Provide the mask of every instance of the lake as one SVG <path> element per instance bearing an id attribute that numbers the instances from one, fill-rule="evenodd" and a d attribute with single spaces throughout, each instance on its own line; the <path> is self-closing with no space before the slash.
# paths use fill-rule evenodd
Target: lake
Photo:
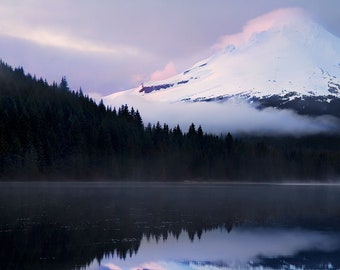
<path id="1" fill-rule="evenodd" d="M 340 269 L 340 185 L 269 184 L 167 183 L 100 183 L 0 183 L 0 269 L 71 269 L 98 270 L 180 270 L 184 269 L 207 270 L 246 269 Z"/>

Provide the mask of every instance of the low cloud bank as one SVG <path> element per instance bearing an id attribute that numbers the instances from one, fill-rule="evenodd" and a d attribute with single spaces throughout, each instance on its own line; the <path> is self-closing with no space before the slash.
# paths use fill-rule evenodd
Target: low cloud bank
<path id="1" fill-rule="evenodd" d="M 145 124 L 150 123 L 167 123 L 171 128 L 179 124 L 183 131 L 187 131 L 190 124 L 201 125 L 205 132 L 218 134 L 230 132 L 235 133 L 265 134 L 284 135 L 304 135 L 322 133 L 332 133 L 339 132 L 340 128 L 340 119 L 327 115 L 316 117 L 312 117 L 299 115 L 291 110 L 280 110 L 273 108 L 268 108 L 261 110 L 257 109 L 255 106 L 240 100 L 232 100 L 222 103 L 203 102 L 197 103 L 185 103 L 183 102 L 171 103 L 148 101 L 142 97 L 134 96 L 130 96 L 127 100 L 125 96 L 118 97 L 113 100 L 105 99 L 106 104 L 111 104 L 112 106 L 119 107 L 124 104 L 139 110 Z"/>

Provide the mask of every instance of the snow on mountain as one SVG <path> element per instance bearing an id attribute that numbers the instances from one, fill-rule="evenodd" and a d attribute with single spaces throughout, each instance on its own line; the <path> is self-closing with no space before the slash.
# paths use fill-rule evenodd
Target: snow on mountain
<path id="1" fill-rule="evenodd" d="M 153 82 L 149 82 L 133 89 L 117 93 L 104 97 L 105 103 L 116 106 L 126 104 L 138 107 L 155 107 L 154 113 L 166 104 L 209 102 L 231 104 L 226 100 L 238 100 L 257 101 L 273 97 L 279 97 L 286 102 L 299 98 L 312 97 L 318 98 L 323 97 L 323 101 L 329 102 L 333 99 L 340 98 L 340 39 L 330 33 L 321 26 L 297 12 L 290 12 L 291 16 L 286 16 L 289 10 L 285 13 L 275 14 L 271 13 L 253 21 L 255 24 L 268 26 L 259 28 L 248 24 L 242 33 L 235 35 L 242 37 L 242 42 L 238 42 L 231 38 L 224 48 L 209 58 L 199 62 L 189 69 L 169 79 Z M 253 27 L 257 30 L 250 32 L 246 30 Z M 174 108 L 167 107 L 168 111 Z M 195 115 L 200 114 L 199 109 Z"/>

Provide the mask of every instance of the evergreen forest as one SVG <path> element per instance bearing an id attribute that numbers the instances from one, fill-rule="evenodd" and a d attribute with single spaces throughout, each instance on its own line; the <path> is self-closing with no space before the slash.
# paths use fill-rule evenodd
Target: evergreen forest
<path id="1" fill-rule="evenodd" d="M 14 68 L 1 61 L 0 66 L 0 180 L 53 180 L 130 181 L 275 181 L 304 180 L 309 181 L 334 179 L 340 175 L 340 136 L 336 134 L 324 134 L 300 137 L 294 136 L 258 136 L 249 134 L 242 136 L 228 133 L 228 126 L 224 135 L 206 134 L 201 126 L 191 125 L 188 130 L 184 130 L 178 125 L 172 128 L 165 123 L 144 123 L 138 110 L 123 104 L 118 108 L 106 107 L 103 102 L 97 103 L 89 97 L 83 94 L 82 90 L 75 91 L 70 89 L 64 76 L 59 83 L 49 84 L 43 79 L 25 73 L 22 67 Z"/>

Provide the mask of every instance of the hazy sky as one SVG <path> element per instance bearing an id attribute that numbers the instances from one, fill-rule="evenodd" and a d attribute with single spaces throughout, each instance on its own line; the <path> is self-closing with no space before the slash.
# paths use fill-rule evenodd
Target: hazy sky
<path id="1" fill-rule="evenodd" d="M 77 89 L 81 86 L 84 92 L 89 93 L 97 92 L 103 95 L 137 86 L 142 82 L 171 75 L 184 70 L 213 53 L 213 47 L 221 36 L 240 32 L 247 21 L 276 9 L 291 7 L 300 7 L 332 33 L 340 37 L 340 0 L 185 0 L 37 0 L 0 0 L 0 58 L 12 66 L 23 66 L 26 72 L 45 78 L 50 82 L 55 81 L 59 82 L 62 76 L 66 76 L 72 89 Z"/>

